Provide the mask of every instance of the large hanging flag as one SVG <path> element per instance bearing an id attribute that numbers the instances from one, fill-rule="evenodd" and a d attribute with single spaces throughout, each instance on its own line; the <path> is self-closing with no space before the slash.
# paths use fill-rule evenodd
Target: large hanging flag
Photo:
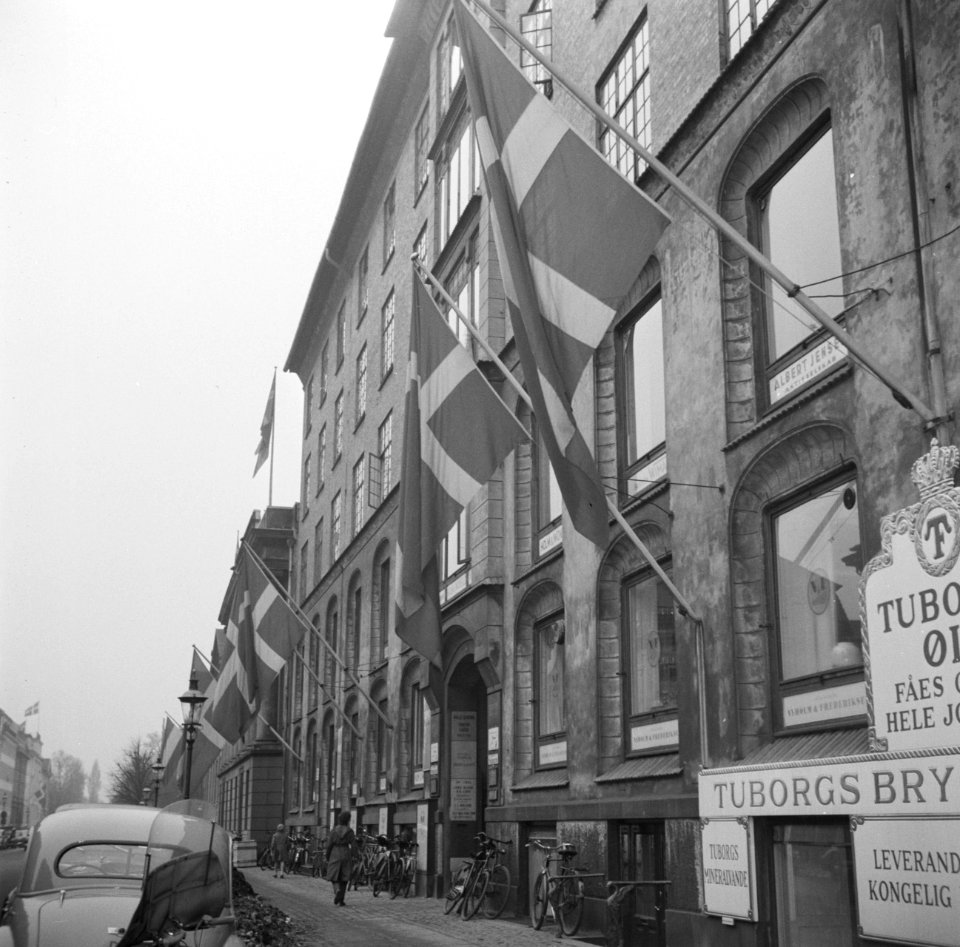
<path id="1" fill-rule="evenodd" d="M 399 525 L 397 549 L 397 634 L 430 661 L 439 664 L 440 636 L 438 549 L 464 509 L 526 432 L 479 371 L 471 357 L 449 328 L 418 274 L 414 271 L 412 308 L 399 507 Z"/>
<path id="2" fill-rule="evenodd" d="M 160 791 L 158 795 L 158 804 L 162 807 L 177 799 L 181 795 L 180 782 L 182 776 L 183 746 L 182 731 L 168 715 L 164 720 L 160 757 L 160 760 L 164 767 L 161 779 Z"/>
<path id="3" fill-rule="evenodd" d="M 229 650 L 218 676 L 212 704 L 205 716 L 226 741 L 233 742 L 239 739 L 256 713 L 269 688 L 302 639 L 305 627 L 278 588 L 254 560 L 246 546 L 242 544 L 232 584 L 232 603 L 225 634 L 218 644 L 218 656 L 222 658 L 225 650 Z"/>
<path id="4" fill-rule="evenodd" d="M 255 476 L 270 454 L 272 433 L 274 428 L 276 376 L 274 375 L 260 428 L 260 439 L 256 449 L 256 461 L 253 476 Z"/>
<path id="5" fill-rule="evenodd" d="M 191 764 L 191 775 L 190 798 L 197 798 L 203 796 L 200 791 L 204 778 L 227 743 L 226 739 L 215 729 L 205 713 L 202 713 L 200 726 L 194 736 L 194 746 Z M 216 689 L 216 676 L 212 669 L 207 667 L 195 649 L 192 658 L 191 676 L 197 683 L 197 688 L 208 698 L 204 709 L 212 703 Z"/>
<path id="6" fill-rule="evenodd" d="M 657 205 L 610 166 L 587 141 L 577 133 L 523 75 L 460 0 L 454 4 L 470 103 L 491 203 L 491 214 L 507 303 L 525 381 L 542 438 L 575 530 L 602 546 L 608 535 L 607 500 L 592 453 L 574 415 L 592 407 L 591 373 L 586 370 L 621 301 L 643 268 L 669 220 Z"/>

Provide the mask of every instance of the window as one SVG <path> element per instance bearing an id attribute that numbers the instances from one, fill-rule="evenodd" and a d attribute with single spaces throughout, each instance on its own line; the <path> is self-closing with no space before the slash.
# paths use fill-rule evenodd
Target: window
<path id="1" fill-rule="evenodd" d="M 521 16 L 521 33 L 524 39 L 548 60 L 552 57 L 552 11 L 548 0 L 535 0 L 528 13 Z M 521 68 L 528 80 L 539 88 L 548 98 L 552 97 L 553 89 L 551 76 L 547 68 L 525 50 L 521 48 Z"/>
<path id="2" fill-rule="evenodd" d="M 386 790 L 386 779 L 389 763 L 390 754 L 389 731 L 386 722 L 389 718 L 387 697 L 379 700 L 377 706 L 381 713 L 377 715 L 376 749 L 378 782 L 377 791 L 382 792 Z"/>
<path id="3" fill-rule="evenodd" d="M 806 820 L 773 825 L 772 851 L 776 910 L 777 943 L 782 947 L 801 947 L 808 944 L 829 944 L 833 947 L 849 947 L 861 943 L 856 928 L 853 864 L 849 824 L 846 820 Z"/>
<path id="4" fill-rule="evenodd" d="M 652 718 L 665 712 L 675 713 L 677 705 L 677 663 L 673 597 L 663 580 L 655 574 L 649 572 L 628 582 L 623 589 L 623 629 L 622 652 L 624 663 L 624 703 L 627 712 L 625 716 L 628 730 L 625 745 L 632 751 L 643 749 L 644 745 L 634 728 L 652 722 Z"/>
<path id="5" fill-rule="evenodd" d="M 309 489 L 311 470 L 311 455 L 308 454 L 303 461 L 303 470 L 301 488 L 301 515 L 306 516 L 308 512 L 308 507 L 307 503 L 309 495 Z"/>
<path id="6" fill-rule="evenodd" d="M 462 63 L 460 49 L 455 40 L 455 29 L 453 17 L 451 15 L 440 37 L 437 49 L 437 93 L 438 121 L 445 113 L 450 103 L 452 95 L 459 81 L 462 70 Z"/>
<path id="7" fill-rule="evenodd" d="M 566 764 L 567 757 L 565 704 L 564 695 L 565 659 L 564 645 L 565 637 L 565 622 L 563 616 L 556 616 L 536 626 L 535 631 L 535 717 L 538 767 Z"/>
<path id="8" fill-rule="evenodd" d="M 538 555 L 542 555 L 554 548 L 553 537 L 559 542 L 560 530 L 558 521 L 562 512 L 562 499 L 558 482 L 542 439 L 536 437 L 534 457 L 534 482 L 536 522 L 535 527 L 538 546 Z"/>
<path id="9" fill-rule="evenodd" d="M 649 52 L 649 33 L 648 22 L 645 14 L 637 24 L 615 60 L 607 69 L 598 87 L 598 101 L 603 110 L 649 151 L 652 142 L 651 127 Z M 645 170 L 646 164 L 626 142 L 605 125 L 601 124 L 598 147 L 609 163 L 631 180 L 638 178 Z"/>
<path id="10" fill-rule="evenodd" d="M 359 789 L 360 763 L 360 740 L 358 735 L 359 731 L 359 714 L 353 704 L 347 715 L 350 726 L 345 727 L 347 742 L 347 786 L 350 796 L 357 796 Z"/>
<path id="11" fill-rule="evenodd" d="M 334 562 L 340 557 L 341 549 L 342 492 L 338 491 L 332 502 L 331 513 L 331 562 Z"/>
<path id="12" fill-rule="evenodd" d="M 414 138 L 415 160 L 414 174 L 415 190 L 415 200 L 419 198 L 429 180 L 429 164 L 428 160 L 429 144 L 429 117 L 428 106 L 425 106 L 415 128 Z"/>
<path id="13" fill-rule="evenodd" d="M 393 369 L 394 363 L 395 308 L 395 293 L 391 290 L 382 309 L 381 324 L 381 380 L 385 379 Z"/>
<path id="14" fill-rule="evenodd" d="M 354 465 L 352 479 L 352 537 L 358 535 L 363 525 L 364 499 L 364 480 L 365 456 L 361 456 Z"/>
<path id="15" fill-rule="evenodd" d="M 859 579 L 863 567 L 855 480 L 848 477 L 815 492 L 802 495 L 789 507 L 773 513 L 771 523 L 781 681 L 787 690 L 808 690 L 861 671 L 863 663 L 859 614 Z M 785 710 L 785 724 L 809 722 L 804 719 L 791 720 Z"/>
<path id="16" fill-rule="evenodd" d="M 322 646 L 320 639 L 319 616 L 315 616 L 312 623 L 314 630 L 309 636 L 310 647 L 309 654 L 309 678 L 308 699 L 310 708 L 316 708 L 318 701 L 318 685 L 320 666 L 320 653 Z"/>
<path id="17" fill-rule="evenodd" d="M 476 326 L 477 322 L 479 298 L 479 268 L 476 249 L 478 235 L 474 234 L 457 260 L 446 283 L 447 292 L 455 301 L 459 309 L 470 321 L 471 325 Z M 450 327 L 457 336 L 459 341 L 472 352 L 473 342 L 469 329 L 464 325 L 454 309 L 450 307 L 447 313 L 447 320 Z"/>
<path id="18" fill-rule="evenodd" d="M 469 547 L 468 510 L 464 508 L 457 521 L 443 540 L 441 552 L 441 560 L 442 568 L 441 581 L 449 580 L 466 566 L 469 558 Z"/>
<path id="19" fill-rule="evenodd" d="M 425 700 L 422 694 L 419 684 L 414 684 L 411 689 L 410 699 L 411 703 L 411 726 L 410 730 L 412 771 L 423 769 L 424 754 L 423 750 L 424 736 L 424 710 Z"/>
<path id="20" fill-rule="evenodd" d="M 727 20 L 728 58 L 731 59 L 736 55 L 764 18 L 775 0 L 727 0 Z"/>
<path id="21" fill-rule="evenodd" d="M 336 599 L 329 603 L 327 613 L 325 637 L 327 646 L 325 652 L 323 684 L 326 692 L 324 696 L 329 699 L 335 698 L 335 687 L 337 676 L 337 662 L 334 655 L 338 653 L 339 616 Z"/>
<path id="22" fill-rule="evenodd" d="M 345 300 L 338 310 L 336 326 L 336 370 L 339 371 L 345 356 L 345 339 L 346 329 L 345 306 Z"/>
<path id="23" fill-rule="evenodd" d="M 299 570 L 299 585 L 301 598 L 305 598 L 308 590 L 307 578 L 308 572 L 309 542 L 304 542 L 301 547 L 300 553 Z"/>
<path id="24" fill-rule="evenodd" d="M 334 437 L 334 465 L 338 462 L 343 453 L 344 421 L 344 392 L 341 390 L 336 399 L 335 404 L 335 418 L 334 422 L 335 426 Z"/>
<path id="25" fill-rule="evenodd" d="M 387 639 L 390 628 L 390 622 L 393 611 L 393 592 L 391 587 L 390 560 L 388 559 L 380 563 L 379 572 L 378 627 L 378 633 L 374 658 L 375 663 L 380 663 L 385 660 Z"/>
<path id="26" fill-rule="evenodd" d="M 365 416 L 367 393 L 367 348 L 364 344 L 357 359 L 356 368 L 356 423 L 358 426 Z"/>
<path id="27" fill-rule="evenodd" d="M 380 464 L 380 502 L 387 495 L 392 485 L 392 412 L 390 410 L 378 429 L 378 453 Z"/>
<path id="28" fill-rule="evenodd" d="M 303 650 L 304 646 L 302 641 L 295 650 L 294 658 L 293 662 L 294 666 L 294 704 L 293 717 L 297 718 L 302 715 L 303 705 L 303 686 L 304 682 L 303 663 Z"/>
<path id="29" fill-rule="evenodd" d="M 834 277 L 842 272 L 832 130 L 828 128 L 783 170 L 772 184 L 760 185 L 754 196 L 758 244 L 771 261 L 796 283 L 803 285 Z M 774 363 L 819 330 L 818 324 L 778 286 L 766 277 L 766 328 L 768 361 Z M 816 286 L 810 293 L 826 297 L 816 300 L 829 316 L 836 318 L 843 309 L 842 286 L 840 279 Z M 795 224 L 800 218 L 805 222 L 802 228 Z"/>
<path id="30" fill-rule="evenodd" d="M 324 341 L 321 351 L 320 358 L 320 390 L 319 397 L 321 406 L 325 401 L 327 396 L 329 379 L 328 374 L 328 353 L 329 345 L 328 341 Z"/>
<path id="31" fill-rule="evenodd" d="M 666 475 L 665 460 L 662 456 L 665 438 L 665 384 L 663 350 L 663 324 L 661 299 L 657 297 L 617 330 L 617 393 L 619 398 L 618 413 L 620 449 L 621 492 L 629 496 L 639 493 L 652 482 L 660 480 Z M 650 465 L 656 454 L 661 456 L 659 464 Z"/>
<path id="32" fill-rule="evenodd" d="M 438 168 L 440 245 L 445 244 L 454 230 L 477 187 L 478 164 L 473 134 L 473 123 L 465 110 L 455 125 L 449 138 L 442 146 Z"/>
<path id="33" fill-rule="evenodd" d="M 425 266 L 429 266 L 429 240 L 428 225 L 424 223 L 420 230 L 413 246 L 413 255 Z"/>
<path id="34" fill-rule="evenodd" d="M 395 184 L 392 183 L 383 204 L 383 266 L 385 267 L 393 255 L 396 245 L 395 212 Z"/>
<path id="35" fill-rule="evenodd" d="M 304 391 L 304 415 L 303 419 L 304 429 L 304 438 L 309 434 L 311 427 L 311 419 L 313 403 L 313 391 L 314 379 L 312 374 L 308 379 Z"/>
<path id="36" fill-rule="evenodd" d="M 317 471 L 317 494 L 319 494 L 323 488 L 325 481 L 326 453 L 326 425 L 323 425 L 319 431 L 317 448 L 318 452 Z"/>
<path id="37" fill-rule="evenodd" d="M 320 517 L 315 526 L 314 549 L 314 584 L 316 585 L 320 580 L 323 574 L 322 551 L 323 551 L 324 531 L 325 525 L 323 517 Z"/>
<path id="38" fill-rule="evenodd" d="M 358 264 L 358 324 L 363 320 L 368 308 L 368 248 L 364 248 Z"/>
<path id="39" fill-rule="evenodd" d="M 292 789 L 291 796 L 291 807 L 295 809 L 301 808 L 303 795 L 302 738 L 299 726 L 293 733 L 293 744 L 295 751 L 291 756 L 292 777 L 291 782 Z"/>
<path id="40" fill-rule="evenodd" d="M 362 589 L 358 582 L 352 589 L 348 605 L 349 609 L 348 618 L 348 648 L 346 658 L 348 666 L 352 667 L 355 671 L 359 668 L 362 634 Z"/>
<path id="41" fill-rule="evenodd" d="M 306 758 L 306 782 L 307 786 L 306 805 L 312 807 L 316 806 L 318 795 L 317 772 L 318 768 L 317 749 L 317 740 L 316 721 L 311 721 L 308 727 Z"/>

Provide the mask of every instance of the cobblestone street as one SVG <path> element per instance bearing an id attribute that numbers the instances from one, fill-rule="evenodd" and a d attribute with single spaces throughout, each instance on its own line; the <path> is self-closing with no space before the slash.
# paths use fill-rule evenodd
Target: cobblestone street
<path id="1" fill-rule="evenodd" d="M 514 945 L 546 946 L 558 943 L 555 926 L 549 920 L 541 931 L 535 931 L 525 919 L 487 919 L 479 915 L 466 923 L 458 914 L 444 915 L 440 900 L 415 897 L 390 901 L 388 894 L 374 899 L 369 888 L 348 892 L 345 906 L 341 908 L 332 904 L 332 891 L 330 883 L 302 875 L 276 879 L 270 873 L 247 867 L 242 873 L 256 892 L 292 918 L 306 947 L 325 945 L 332 947 L 432 947 L 510 947 Z M 576 938 L 563 938 L 561 944 L 587 946 L 587 941 Z"/>

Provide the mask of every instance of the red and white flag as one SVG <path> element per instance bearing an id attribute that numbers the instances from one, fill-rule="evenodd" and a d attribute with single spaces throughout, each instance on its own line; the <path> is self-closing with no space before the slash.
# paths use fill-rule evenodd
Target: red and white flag
<path id="1" fill-rule="evenodd" d="M 218 657 L 224 659 L 217 678 L 212 705 L 204 716 L 229 743 L 238 740 L 256 713 L 269 688 L 304 636 L 305 626 L 290 606 L 283 594 L 254 559 L 247 546 L 242 544 L 232 584 L 232 605 L 224 636 L 217 642 Z"/>
<path id="2" fill-rule="evenodd" d="M 438 549 L 464 509 L 526 433 L 524 429 L 476 367 L 470 355 L 449 328 L 419 275 L 415 271 L 405 410 L 397 557 L 397 634 L 427 659 L 439 665 L 440 637 Z"/>
<path id="3" fill-rule="evenodd" d="M 578 426 L 574 411 L 594 404 L 587 368 L 619 305 L 649 258 L 669 220 L 657 205 L 616 171 L 559 114 L 548 100 L 528 81 L 462 2 L 456 0 L 454 7 L 476 136 L 491 202 L 491 214 L 506 298 L 524 377 L 545 446 L 575 530 L 602 546 L 608 538 L 607 500 L 592 452 Z"/>

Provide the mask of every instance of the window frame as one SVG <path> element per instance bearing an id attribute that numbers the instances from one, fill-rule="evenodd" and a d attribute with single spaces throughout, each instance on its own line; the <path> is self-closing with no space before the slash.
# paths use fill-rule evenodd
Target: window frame
<path id="1" fill-rule="evenodd" d="M 368 310 L 369 304 L 369 246 L 365 246 L 358 261 L 357 270 L 358 294 L 358 303 L 357 326 L 361 324 Z"/>
<path id="2" fill-rule="evenodd" d="M 429 118 L 431 104 L 427 101 L 415 126 L 414 133 L 414 206 L 418 202 L 429 182 L 430 123 Z"/>
<path id="3" fill-rule="evenodd" d="M 346 300 L 344 299 L 341 303 L 337 313 L 336 322 L 336 334 L 335 338 L 336 350 L 336 367 L 335 371 L 338 373 L 342 366 L 345 359 L 346 335 Z"/>
<path id="4" fill-rule="evenodd" d="M 359 427 L 366 415 L 367 389 L 367 380 L 368 376 L 367 365 L 367 359 L 368 351 L 366 343 L 364 343 L 356 360 L 355 429 Z"/>
<path id="5" fill-rule="evenodd" d="M 547 0 L 533 0 L 527 12 L 520 15 L 520 32 L 522 37 L 548 60 L 552 60 L 552 7 Z M 546 67 L 525 50 L 521 48 L 520 55 L 520 67 L 525 77 L 549 99 L 553 97 L 553 86 L 552 75 Z M 535 24 L 531 29 L 527 27 L 531 21 Z M 548 40 L 542 42 L 545 33 Z"/>
<path id="6" fill-rule="evenodd" d="M 318 433 L 317 450 L 318 455 L 317 470 L 317 487 L 316 494 L 319 495 L 322 491 L 325 484 L 325 478 L 324 471 L 326 459 L 326 452 L 327 448 L 326 437 L 327 426 L 325 422 L 321 427 Z"/>
<path id="7" fill-rule="evenodd" d="M 321 514 L 316 523 L 314 530 L 314 585 L 318 584 L 323 576 L 322 557 L 324 541 L 325 519 Z"/>
<path id="8" fill-rule="evenodd" d="M 343 454 L 344 438 L 344 391 L 342 388 L 335 401 L 334 422 L 334 457 L 333 466 L 335 467 L 340 460 Z"/>
<path id="9" fill-rule="evenodd" d="M 534 705 L 533 722 L 533 732 L 534 770 L 539 771 L 566 767 L 569 759 L 569 748 L 567 744 L 568 721 L 566 707 L 566 659 L 565 636 L 565 612 L 562 610 L 553 612 L 535 622 L 533 626 L 533 701 Z M 544 701 L 542 695 L 543 656 L 541 648 L 542 638 L 548 628 L 555 627 L 558 623 L 563 625 L 562 637 L 553 646 L 562 645 L 562 671 L 559 707 L 561 726 L 558 730 L 546 732 L 542 731 L 542 718 Z M 563 745 L 563 758 L 543 762 L 543 749 Z M 555 689 L 547 688 L 548 692 L 556 696 Z"/>
<path id="10" fill-rule="evenodd" d="M 396 299 L 395 289 L 391 288 L 381 309 L 381 385 L 393 373 L 395 362 Z"/>
<path id="11" fill-rule="evenodd" d="M 396 248 L 396 185 L 394 180 L 389 187 L 383 203 L 383 259 L 382 264 L 384 271 L 395 254 Z"/>
<path id="12" fill-rule="evenodd" d="M 365 479 L 366 455 L 362 454 L 353 466 L 352 475 L 352 537 L 355 538 L 360 532 L 364 524 L 365 495 L 364 497 Z"/>
<path id="13" fill-rule="evenodd" d="M 331 564 L 337 561 L 342 553 L 342 490 L 338 490 L 331 502 Z"/>

